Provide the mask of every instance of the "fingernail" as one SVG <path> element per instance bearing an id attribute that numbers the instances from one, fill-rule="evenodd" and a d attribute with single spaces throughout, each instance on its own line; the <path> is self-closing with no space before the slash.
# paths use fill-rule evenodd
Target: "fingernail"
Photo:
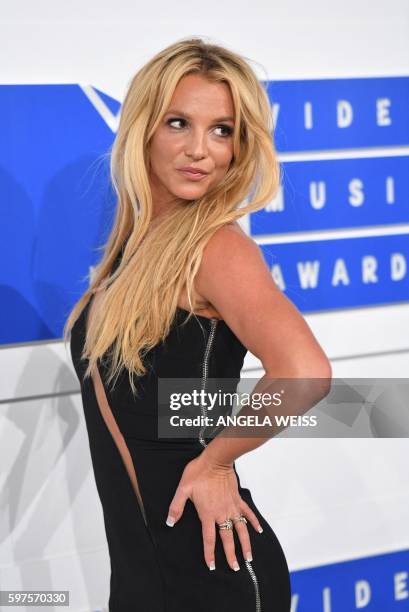
<path id="1" fill-rule="evenodd" d="M 259 525 L 258 532 L 260 533 L 264 532 L 263 531 L 262 527 L 260 526 Z"/>
<path id="2" fill-rule="evenodd" d="M 247 553 L 246 558 L 246 560 L 251 562 L 253 560 L 252 555 L 251 553 Z"/>
<path id="3" fill-rule="evenodd" d="M 238 571 L 240 568 L 239 564 L 236 562 L 234 562 L 233 567 L 234 571 Z"/>
<path id="4" fill-rule="evenodd" d="M 209 565 L 209 569 L 211 570 L 215 570 L 215 563 L 213 560 Z"/>
<path id="5" fill-rule="evenodd" d="M 169 515 L 167 518 L 166 523 L 168 526 L 173 527 L 175 522 L 174 518 Z"/>

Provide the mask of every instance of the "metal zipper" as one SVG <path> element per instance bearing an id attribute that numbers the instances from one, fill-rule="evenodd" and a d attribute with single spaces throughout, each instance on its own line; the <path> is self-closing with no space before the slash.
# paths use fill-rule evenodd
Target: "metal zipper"
<path id="1" fill-rule="evenodd" d="M 204 355 L 202 369 L 202 391 L 206 390 L 205 389 L 208 376 L 208 362 L 210 355 L 211 349 L 215 334 L 218 318 L 210 318 L 210 331 Z M 205 426 L 203 425 L 200 430 L 199 435 L 199 441 L 205 448 L 207 445 L 203 437 Z M 201 403 L 201 411 L 204 423 L 207 415 L 207 408 Z"/>
<path id="2" fill-rule="evenodd" d="M 256 612 L 262 612 L 260 594 L 259 586 L 256 574 L 255 573 L 254 569 L 251 565 L 250 561 L 245 560 L 245 564 L 253 582 L 254 586 L 256 601 Z"/>
<path id="3" fill-rule="evenodd" d="M 202 383 L 201 388 L 205 392 L 208 375 L 208 363 L 214 338 L 218 320 L 217 318 L 210 318 L 210 330 L 203 359 L 202 370 Z M 254 587 L 256 603 L 256 612 L 262 612 L 260 592 L 257 576 L 252 566 L 250 561 L 245 560 L 245 566 L 252 580 Z M 203 447 L 208 446 L 204 439 L 203 434 L 205 427 L 204 424 L 199 431 L 199 441 Z M 201 411 L 204 423 L 207 415 L 207 407 L 201 403 Z"/>

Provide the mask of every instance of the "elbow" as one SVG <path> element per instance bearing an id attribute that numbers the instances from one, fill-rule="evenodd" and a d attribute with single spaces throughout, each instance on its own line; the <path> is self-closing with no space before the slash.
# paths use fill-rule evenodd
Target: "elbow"
<path id="1" fill-rule="evenodd" d="M 316 403 L 325 398 L 329 393 L 331 389 L 332 379 L 332 370 L 331 363 L 322 351 L 317 357 L 316 353 L 303 358 L 302 361 L 294 361 L 290 363 L 281 364 L 281 367 L 277 367 L 265 368 L 267 379 L 274 379 L 281 378 L 285 380 L 290 379 L 298 379 L 296 387 L 301 390 L 302 388 L 302 393 Z"/>
<path id="2" fill-rule="evenodd" d="M 313 395 L 317 402 L 325 398 L 330 393 L 332 382 L 332 367 L 330 362 L 324 354 L 322 357 L 312 359 L 302 367 L 299 368 L 298 377 L 306 380 L 308 385 L 311 389 Z"/>
<path id="3" fill-rule="evenodd" d="M 282 388 L 286 391 L 287 403 L 292 415 L 300 416 L 305 413 L 319 403 L 330 393 L 332 384 L 332 369 L 330 361 L 326 357 L 322 352 L 319 356 L 315 355 L 303 360 L 302 364 L 298 363 L 294 363 L 290 366 L 286 364 L 285 372 L 275 370 L 273 375 L 270 370 L 266 377 L 283 383 Z"/>

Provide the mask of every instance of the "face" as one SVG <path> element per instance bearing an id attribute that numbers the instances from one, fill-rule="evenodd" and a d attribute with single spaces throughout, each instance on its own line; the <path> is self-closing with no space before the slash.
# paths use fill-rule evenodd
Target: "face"
<path id="1" fill-rule="evenodd" d="M 233 157 L 234 106 L 229 87 L 226 83 L 212 82 L 198 74 L 188 74 L 180 80 L 175 90 L 169 106 L 151 141 L 150 152 L 150 182 L 152 191 L 154 206 L 157 211 L 173 201 L 175 197 L 190 200 L 200 198 L 213 186 L 221 181 L 227 172 Z"/>

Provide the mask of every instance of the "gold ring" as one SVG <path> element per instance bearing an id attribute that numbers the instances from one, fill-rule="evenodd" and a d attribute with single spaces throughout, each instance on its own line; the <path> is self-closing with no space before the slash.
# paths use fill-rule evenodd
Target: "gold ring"
<path id="1" fill-rule="evenodd" d="M 228 518 L 223 522 L 222 523 L 218 523 L 218 526 L 220 530 L 226 529 L 229 530 L 233 529 L 233 523 L 232 519 Z"/>
<path id="2" fill-rule="evenodd" d="M 233 522 L 242 522 L 247 523 L 247 520 L 244 515 L 239 515 L 235 517 L 232 518 Z"/>

